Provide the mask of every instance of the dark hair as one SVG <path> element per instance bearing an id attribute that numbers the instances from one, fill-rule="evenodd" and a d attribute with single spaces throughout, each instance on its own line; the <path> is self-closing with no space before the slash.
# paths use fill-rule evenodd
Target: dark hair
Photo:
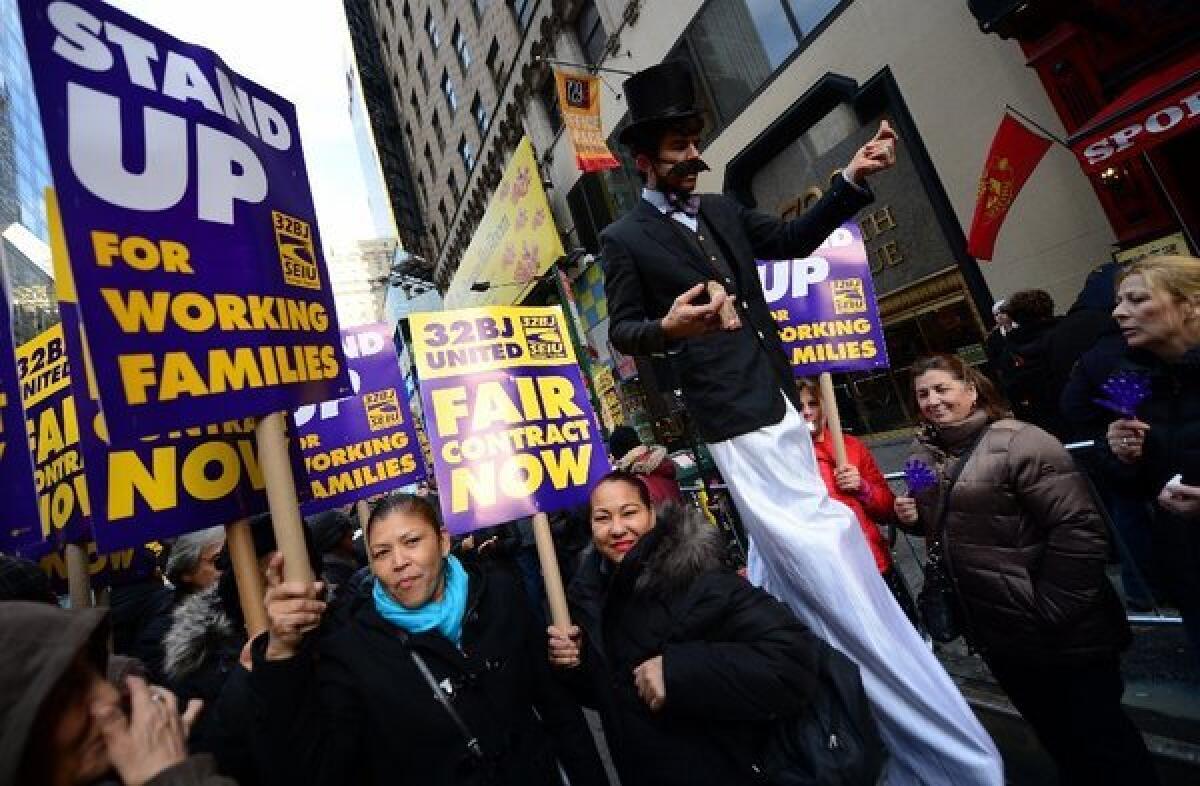
<path id="1" fill-rule="evenodd" d="M 976 369 L 955 355 L 941 353 L 921 357 L 911 366 L 911 377 L 913 381 L 912 393 L 914 410 L 919 412 L 920 408 L 915 396 L 916 381 L 919 376 L 930 371 L 941 371 L 949 374 L 956 379 L 975 388 L 977 395 L 976 407 L 986 412 L 989 421 L 995 421 L 1011 416 L 1010 408 L 993 383 Z"/>
<path id="2" fill-rule="evenodd" d="M 610 452 L 618 461 L 632 450 L 641 446 L 641 440 L 636 430 L 631 427 L 623 425 L 615 428 L 609 438 L 608 446 Z"/>
<path id="3" fill-rule="evenodd" d="M 592 503 L 591 498 L 599 487 L 610 482 L 622 482 L 633 486 L 637 491 L 640 499 L 647 508 L 654 512 L 654 507 L 648 487 L 642 478 L 635 474 L 627 471 L 618 469 L 610 472 L 602 477 L 593 485 L 589 495 L 587 510 L 587 520 L 591 522 L 592 512 Z"/>
<path id="4" fill-rule="evenodd" d="M 1014 322 L 1020 325 L 1041 323 L 1052 318 L 1055 305 L 1053 300 L 1047 292 L 1039 289 L 1030 289 L 1017 292 L 1007 299 L 1004 310 Z"/>
<path id="5" fill-rule="evenodd" d="M 701 133 L 705 125 L 705 120 L 702 114 L 682 119 L 675 119 L 649 123 L 633 135 L 626 144 L 630 154 L 634 158 L 643 154 L 656 159 L 659 155 L 662 139 L 669 132 L 674 131 L 683 135 L 696 134 Z M 643 183 L 647 182 L 647 174 L 639 169 L 638 174 Z"/>
<path id="6" fill-rule="evenodd" d="M 415 515 L 429 524 L 436 534 L 441 532 L 442 525 L 439 515 L 430 501 L 424 497 L 406 493 L 395 493 L 387 496 L 376 502 L 372 507 L 369 515 L 363 537 L 367 539 L 366 545 L 369 550 L 369 541 L 370 533 L 375 523 L 390 515 L 395 514 Z"/>

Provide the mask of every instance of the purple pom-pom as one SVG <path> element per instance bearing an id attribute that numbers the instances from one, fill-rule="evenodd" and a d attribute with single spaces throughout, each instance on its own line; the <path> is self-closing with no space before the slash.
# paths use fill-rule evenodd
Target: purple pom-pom
<path id="1" fill-rule="evenodd" d="M 1126 371 L 1114 374 L 1101 386 L 1101 390 L 1106 394 L 1106 398 L 1096 398 L 1094 402 L 1126 418 L 1135 418 L 1137 409 L 1150 394 L 1150 379 L 1146 373 Z"/>
<path id="2" fill-rule="evenodd" d="M 905 479 L 908 489 L 908 496 L 914 496 L 938 486 L 938 478 L 936 473 L 925 463 L 917 459 L 911 459 L 905 463 L 904 470 Z"/>

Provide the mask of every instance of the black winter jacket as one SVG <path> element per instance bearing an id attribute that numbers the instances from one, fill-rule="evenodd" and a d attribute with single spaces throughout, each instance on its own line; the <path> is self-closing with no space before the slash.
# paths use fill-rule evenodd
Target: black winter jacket
<path id="1" fill-rule="evenodd" d="M 1182 474 L 1185 482 L 1200 486 L 1200 346 L 1196 346 L 1176 361 L 1168 362 L 1146 352 L 1131 350 L 1117 366 L 1114 372 L 1127 371 L 1149 375 L 1152 395 L 1138 408 L 1138 417 L 1151 426 L 1144 443 L 1142 459 L 1134 466 L 1122 464 L 1108 452 L 1108 466 L 1114 479 L 1147 500 L 1154 500 L 1167 482 L 1177 474 Z M 1102 451 L 1109 451 L 1106 441 L 1100 447 Z"/>
<path id="2" fill-rule="evenodd" d="M 536 628 L 516 579 L 468 564 L 468 596 L 461 651 L 438 633 L 408 635 L 380 617 L 369 596 L 359 598 L 347 625 L 314 642 L 307 640 L 294 658 L 278 661 L 265 660 L 266 635 L 254 641 L 254 666 L 251 679 L 257 710 L 256 742 L 263 758 L 275 762 L 273 781 L 279 784 L 413 786 L 439 785 L 558 786 L 557 754 L 575 786 L 604 786 L 608 782 L 580 708 L 550 674 L 544 632 Z M 419 653 L 483 748 L 488 763 L 481 767 L 469 756 L 463 735 L 437 700 L 408 653 L 410 647 Z"/>
<path id="3" fill-rule="evenodd" d="M 734 762 L 753 760 L 771 720 L 796 714 L 814 690 L 816 653 L 813 636 L 782 603 L 723 567 L 721 539 L 707 522 L 668 505 L 656 526 L 629 552 L 615 570 L 594 550 L 588 554 L 569 592 L 573 622 L 584 630 L 584 649 L 580 668 L 556 672 L 585 702 L 598 710 L 623 786 L 737 786 L 756 782 Z M 665 704 L 658 713 L 651 712 L 637 694 L 632 671 L 643 662 L 661 654 L 666 686 Z"/>

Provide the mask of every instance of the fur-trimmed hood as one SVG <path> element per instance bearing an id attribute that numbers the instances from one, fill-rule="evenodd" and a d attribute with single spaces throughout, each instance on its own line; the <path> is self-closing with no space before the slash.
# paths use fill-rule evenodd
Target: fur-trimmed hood
<path id="1" fill-rule="evenodd" d="M 698 511 L 669 503 L 660 511 L 655 529 L 648 533 L 630 554 L 633 564 L 621 566 L 639 571 L 633 588 L 636 594 L 666 594 L 684 589 L 700 576 L 708 572 L 724 570 L 726 555 L 723 539 L 719 531 Z"/>
<path id="2" fill-rule="evenodd" d="M 216 585 L 182 601 L 172 614 L 172 624 L 164 640 L 164 673 L 172 682 L 184 679 L 199 670 L 221 647 L 235 646 L 240 634 L 234 622 L 224 608 Z"/>

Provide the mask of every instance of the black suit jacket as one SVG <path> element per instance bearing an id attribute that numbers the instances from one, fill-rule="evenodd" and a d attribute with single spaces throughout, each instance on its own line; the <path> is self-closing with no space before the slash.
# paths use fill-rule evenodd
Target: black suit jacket
<path id="1" fill-rule="evenodd" d="M 785 411 L 784 392 L 800 410 L 791 368 L 762 291 L 755 260 L 806 257 L 839 225 L 872 200 L 871 195 L 840 178 L 818 203 L 794 220 L 785 222 L 768 214 L 752 210 L 723 195 L 701 195 L 700 214 L 713 236 L 731 270 L 705 256 L 687 228 L 679 225 L 643 199 L 635 209 L 605 229 L 600 238 L 610 321 L 609 333 L 613 346 L 628 355 L 667 352 L 678 374 L 686 404 L 706 442 L 722 441 L 781 421 Z M 672 342 L 665 337 L 660 324 L 676 297 L 700 282 L 720 280 L 733 297 L 743 327 Z"/>

